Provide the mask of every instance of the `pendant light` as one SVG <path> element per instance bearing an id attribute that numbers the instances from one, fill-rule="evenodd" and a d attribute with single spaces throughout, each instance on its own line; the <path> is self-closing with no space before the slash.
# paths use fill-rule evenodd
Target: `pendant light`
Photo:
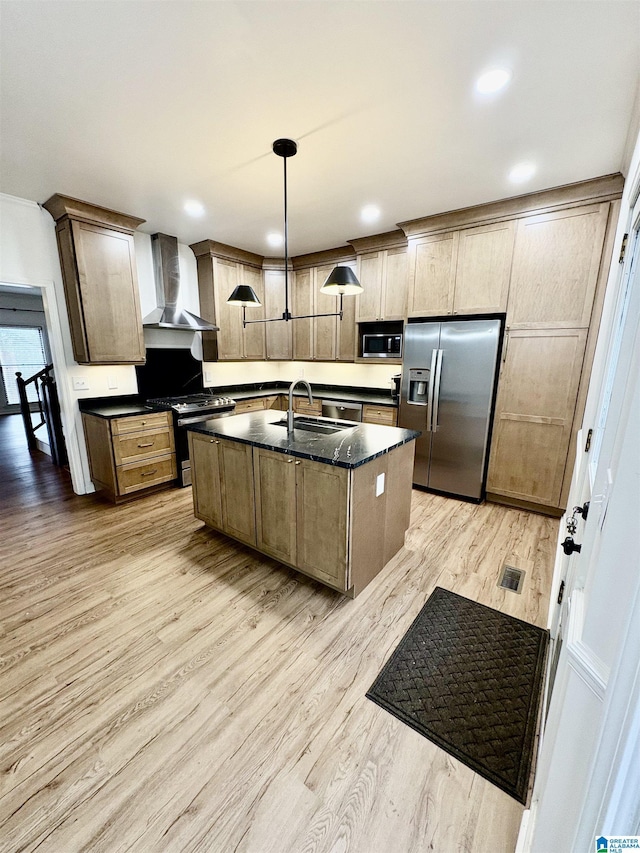
<path id="1" fill-rule="evenodd" d="M 240 305 L 243 310 L 243 327 L 251 323 L 261 323 L 320 317 L 337 316 L 341 322 L 343 315 L 343 296 L 359 294 L 363 289 L 351 267 L 336 266 L 320 288 L 321 292 L 339 297 L 339 312 L 312 314 L 293 316 L 289 309 L 289 266 L 288 243 L 288 209 L 287 186 L 287 159 L 297 154 L 297 144 L 294 140 L 283 138 L 274 141 L 272 148 L 275 154 L 283 158 L 284 164 L 284 198 L 285 306 L 283 314 L 279 317 L 257 320 L 246 320 L 246 307 L 262 305 L 256 293 L 249 285 L 238 285 L 228 299 L 227 303 Z"/>

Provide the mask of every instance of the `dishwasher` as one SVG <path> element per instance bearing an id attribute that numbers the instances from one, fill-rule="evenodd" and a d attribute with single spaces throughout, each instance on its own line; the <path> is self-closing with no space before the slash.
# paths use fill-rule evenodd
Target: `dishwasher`
<path id="1" fill-rule="evenodd" d="M 327 400 L 322 400 L 322 416 L 336 420 L 342 420 L 362 422 L 362 405 L 358 403 L 341 401 Z"/>

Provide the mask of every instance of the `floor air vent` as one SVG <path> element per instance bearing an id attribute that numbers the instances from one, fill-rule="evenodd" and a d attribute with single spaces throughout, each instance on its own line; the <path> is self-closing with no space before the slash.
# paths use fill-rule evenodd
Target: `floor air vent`
<path id="1" fill-rule="evenodd" d="M 506 565 L 505 565 L 502 570 L 498 584 L 499 587 L 512 591 L 516 593 L 521 593 L 525 572 L 522 570 Z"/>

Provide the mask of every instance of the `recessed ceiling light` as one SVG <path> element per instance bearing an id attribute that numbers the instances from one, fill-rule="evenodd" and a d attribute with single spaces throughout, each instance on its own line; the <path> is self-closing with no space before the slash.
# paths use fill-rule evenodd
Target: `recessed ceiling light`
<path id="1" fill-rule="evenodd" d="M 202 217 L 205 213 L 205 209 L 204 205 L 200 202 L 194 200 L 190 200 L 184 203 L 184 209 L 187 214 L 193 217 Z"/>
<path id="2" fill-rule="evenodd" d="M 527 181 L 536 173 L 536 167 L 533 163 L 524 162 L 513 167 L 509 173 L 509 180 L 513 183 L 522 183 Z"/>
<path id="3" fill-rule="evenodd" d="M 375 205 L 370 204 L 365 206 L 361 209 L 360 216 L 362 221 L 368 223 L 376 222 L 379 218 L 381 213 L 380 208 Z"/>
<path id="4" fill-rule="evenodd" d="M 283 236 L 279 233 L 272 232 L 272 233 L 267 234 L 267 243 L 272 247 L 276 248 L 281 246 L 284 243 Z"/>
<path id="5" fill-rule="evenodd" d="M 510 81 L 512 74 L 510 70 L 503 68 L 496 68 L 486 72 L 479 77 L 476 82 L 476 90 L 482 94 L 489 94 L 497 92 L 506 86 Z"/>

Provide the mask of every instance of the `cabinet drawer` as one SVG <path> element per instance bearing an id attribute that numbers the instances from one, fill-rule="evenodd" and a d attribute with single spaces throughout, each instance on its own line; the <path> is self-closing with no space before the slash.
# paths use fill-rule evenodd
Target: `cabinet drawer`
<path id="1" fill-rule="evenodd" d="M 235 411 L 234 409 L 234 414 L 240 414 L 255 411 L 263 410 L 269 407 L 268 404 L 268 398 L 254 398 L 250 399 L 237 401 Z"/>
<path id="2" fill-rule="evenodd" d="M 370 405 L 363 405 L 363 422 L 391 426 L 397 426 L 397 409 L 390 407 L 377 407 Z"/>
<path id="3" fill-rule="evenodd" d="M 124 495 L 175 479 L 177 475 L 175 454 L 167 454 L 148 461 L 128 463 L 117 468 L 118 494 Z"/>
<path id="4" fill-rule="evenodd" d="M 165 427 L 161 428 L 117 435 L 113 437 L 114 454 L 116 465 L 120 465 L 133 462 L 142 461 L 148 458 L 174 452 L 173 431 Z"/>
<path id="5" fill-rule="evenodd" d="M 111 421 L 111 431 L 114 436 L 135 431 L 153 429 L 162 427 L 171 428 L 172 423 L 170 412 L 149 412 L 148 414 L 116 418 Z"/>
<path id="6" fill-rule="evenodd" d="M 294 398 L 293 404 L 294 412 L 304 414 L 320 416 L 322 415 L 322 405 L 321 401 L 315 401 L 310 405 L 307 398 Z"/>

